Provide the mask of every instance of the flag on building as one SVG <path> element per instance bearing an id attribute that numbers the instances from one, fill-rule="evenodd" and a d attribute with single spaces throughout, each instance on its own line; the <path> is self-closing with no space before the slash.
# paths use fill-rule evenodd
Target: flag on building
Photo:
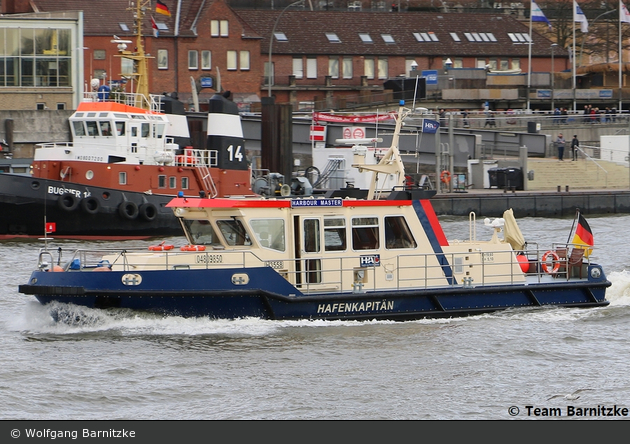
<path id="1" fill-rule="evenodd" d="M 577 226 L 572 242 L 574 244 L 579 248 L 590 247 L 594 246 L 594 241 L 592 232 L 590 227 L 583 215 L 579 212 Z M 590 248 L 584 253 L 587 258 L 592 250 Z"/>
<path id="2" fill-rule="evenodd" d="M 171 15 L 171 13 L 168 7 L 163 3 L 159 0 L 157 0 L 156 5 L 156 12 L 170 17 Z"/>
<path id="3" fill-rule="evenodd" d="M 588 22 L 586 17 L 584 13 L 578 5 L 576 0 L 574 0 L 574 22 L 579 22 L 581 25 L 581 30 L 584 34 L 588 32 Z"/>
<path id="4" fill-rule="evenodd" d="M 624 3 L 620 0 L 620 11 L 619 15 L 620 19 L 620 22 L 623 22 L 630 23 L 630 13 Z"/>
<path id="5" fill-rule="evenodd" d="M 540 8 L 534 0 L 532 0 L 531 3 L 531 20 L 534 22 L 543 22 L 547 23 L 550 29 L 553 28 L 551 24 L 544 14 Z"/>
<path id="6" fill-rule="evenodd" d="M 156 23 L 153 17 L 151 15 L 151 23 L 153 31 L 154 37 L 156 37 L 156 39 L 159 35 L 159 31 Z"/>

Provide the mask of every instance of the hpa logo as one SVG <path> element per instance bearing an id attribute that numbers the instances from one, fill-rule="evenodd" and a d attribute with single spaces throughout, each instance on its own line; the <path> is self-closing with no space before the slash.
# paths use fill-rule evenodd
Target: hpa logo
<path id="1" fill-rule="evenodd" d="M 423 132 L 428 133 L 436 133 L 439 127 L 439 122 L 432 120 L 427 119 L 423 119 Z"/>
<path id="2" fill-rule="evenodd" d="M 375 267 L 380 266 L 380 255 L 376 254 L 377 255 L 364 255 L 360 256 L 360 263 L 361 267 Z"/>

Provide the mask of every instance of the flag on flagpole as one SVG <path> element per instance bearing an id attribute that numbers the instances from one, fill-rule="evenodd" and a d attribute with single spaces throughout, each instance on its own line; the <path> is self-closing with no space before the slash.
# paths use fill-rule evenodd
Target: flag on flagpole
<path id="1" fill-rule="evenodd" d="M 531 3 L 531 18 L 533 22 L 544 22 L 548 24 L 550 30 L 552 28 L 551 24 L 544 14 L 540 8 L 534 0 L 532 0 Z"/>
<path id="2" fill-rule="evenodd" d="M 584 34 L 588 32 L 588 23 L 587 19 L 585 15 L 579 6 L 576 0 L 574 0 L 574 22 L 579 22 L 581 25 L 581 30 Z"/>
<path id="3" fill-rule="evenodd" d="M 583 215 L 579 212 L 577 226 L 572 242 L 577 248 L 592 247 L 594 243 L 593 235 L 590 227 Z M 591 248 L 586 248 L 585 255 L 587 258 L 592 250 Z"/>
<path id="4" fill-rule="evenodd" d="M 620 19 L 620 22 L 623 22 L 630 23 L 630 13 L 625 5 L 622 0 L 620 0 L 620 11 L 619 15 Z"/>
<path id="5" fill-rule="evenodd" d="M 151 23 L 153 31 L 154 37 L 158 38 L 157 37 L 159 36 L 159 31 L 156 23 L 152 15 L 151 18 Z"/>
<path id="6" fill-rule="evenodd" d="M 171 13 L 168 7 L 163 3 L 159 0 L 157 0 L 156 5 L 156 12 L 170 17 L 171 15 Z"/>

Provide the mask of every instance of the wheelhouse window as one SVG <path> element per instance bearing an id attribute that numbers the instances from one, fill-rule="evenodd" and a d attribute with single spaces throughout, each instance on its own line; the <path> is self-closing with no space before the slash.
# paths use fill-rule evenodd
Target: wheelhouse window
<path id="1" fill-rule="evenodd" d="M 282 219 L 254 219 L 250 221 L 250 225 L 255 237 L 263 248 L 268 248 L 279 251 L 285 251 L 285 221 Z"/>
<path id="2" fill-rule="evenodd" d="M 346 236 L 346 226 L 344 218 L 324 218 L 324 235 L 325 251 L 343 251 L 347 249 Z"/>
<path id="3" fill-rule="evenodd" d="M 251 238 L 240 220 L 236 219 L 231 219 L 229 220 L 221 220 L 217 221 L 217 225 L 227 245 L 232 246 L 247 246 L 251 245 Z"/>
<path id="4" fill-rule="evenodd" d="M 217 235 L 211 224 L 206 220 L 190 220 L 184 219 L 183 222 L 185 230 L 189 235 L 193 244 L 200 245 L 213 245 L 213 247 L 217 249 L 221 247 L 220 239 Z"/>
<path id="5" fill-rule="evenodd" d="M 82 121 L 73 121 L 72 124 L 75 136 L 85 136 L 86 134 L 85 128 Z"/>
<path id="6" fill-rule="evenodd" d="M 379 249 L 379 240 L 378 217 L 360 217 L 352 219 L 352 234 L 353 250 L 362 250 Z"/>
<path id="7" fill-rule="evenodd" d="M 406 248 L 415 248 L 417 245 L 404 217 L 400 216 L 389 216 L 384 219 L 386 249 Z"/>

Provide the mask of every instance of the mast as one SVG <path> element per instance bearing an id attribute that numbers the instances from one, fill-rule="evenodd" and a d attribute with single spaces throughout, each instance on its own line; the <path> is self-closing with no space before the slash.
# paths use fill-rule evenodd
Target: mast
<path id="1" fill-rule="evenodd" d="M 134 60 L 134 65 L 135 69 L 131 76 L 136 81 L 135 102 L 135 106 L 146 109 L 150 109 L 151 105 L 149 99 L 148 74 L 148 59 L 153 58 L 145 54 L 143 41 L 142 26 L 144 20 L 147 7 L 150 9 L 151 0 L 137 0 L 135 3 L 130 1 L 130 7 L 126 9 L 133 11 L 135 24 L 136 40 L 135 51 L 121 50 L 117 57 L 122 57 Z"/>

